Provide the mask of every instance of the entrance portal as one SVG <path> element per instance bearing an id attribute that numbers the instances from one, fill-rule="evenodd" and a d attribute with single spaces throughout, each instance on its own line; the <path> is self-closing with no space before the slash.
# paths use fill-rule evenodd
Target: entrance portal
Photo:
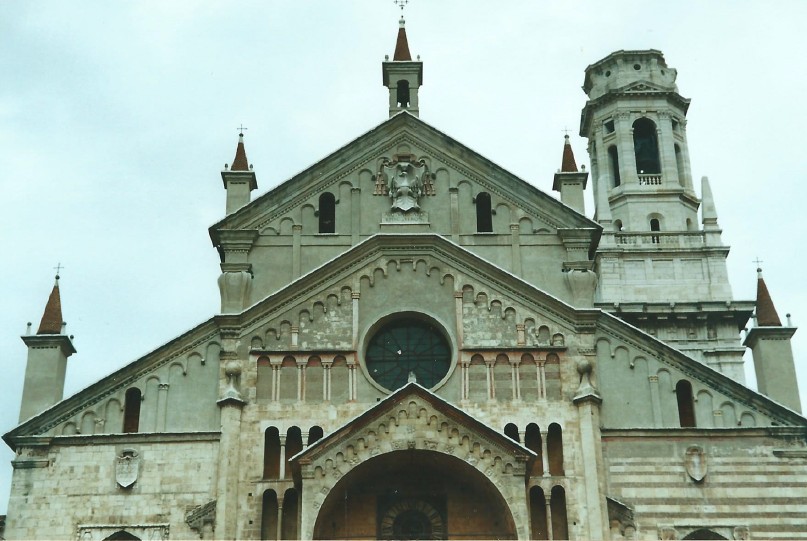
<path id="1" fill-rule="evenodd" d="M 341 479 L 330 492 L 319 512 L 314 529 L 314 539 L 373 539 L 516 539 L 515 528 L 509 508 L 497 488 L 480 472 L 459 458 L 433 451 L 417 450 L 404 450 L 379 455 L 357 466 Z"/>

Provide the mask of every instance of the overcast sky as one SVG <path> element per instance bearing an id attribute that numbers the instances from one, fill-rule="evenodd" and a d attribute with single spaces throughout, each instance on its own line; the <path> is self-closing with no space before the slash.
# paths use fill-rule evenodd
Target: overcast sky
<path id="1" fill-rule="evenodd" d="M 387 93 L 381 82 L 381 60 L 393 53 L 399 12 L 392 0 L 187 2 L 82 2 L 3 0 L 0 4 L 0 232 L 4 241 L 0 269 L 0 355 L 5 383 L 0 399 L 0 433 L 16 426 L 27 352 L 20 338 L 28 321 L 38 324 L 60 262 L 63 313 L 78 353 L 69 359 L 65 396 L 72 394 L 213 315 L 219 308 L 218 257 L 206 229 L 224 215 L 225 195 L 218 171 L 233 159 L 239 124 L 245 123 L 247 155 L 256 170 L 260 195 L 387 118 Z M 735 299 L 755 299 L 755 257 L 762 259 L 767 284 L 782 319 L 791 311 L 794 324 L 807 326 L 807 289 L 804 284 L 807 161 L 803 141 L 807 2 L 693 1 L 545 1 L 412 0 L 405 10 L 410 47 L 424 62 L 424 85 L 420 92 L 421 118 L 550 194 L 553 174 L 560 164 L 564 128 L 570 128 L 578 163 L 588 164 L 585 140 L 576 135 L 586 95 L 581 90 L 585 67 L 618 49 L 659 49 L 678 72 L 680 94 L 692 99 L 687 128 L 693 176 L 709 175 L 725 243 L 733 246 L 728 263 Z M 0 515 L 6 512 L 13 455 L 3 443 L 0 453 Z M 807 398 L 807 327 L 793 341 L 802 396 Z"/>

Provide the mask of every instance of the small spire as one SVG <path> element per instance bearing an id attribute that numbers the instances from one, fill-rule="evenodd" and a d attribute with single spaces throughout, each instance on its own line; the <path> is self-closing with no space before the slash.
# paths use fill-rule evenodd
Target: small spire
<path id="1" fill-rule="evenodd" d="M 240 132 L 235 157 L 230 168 L 231 171 L 249 171 L 249 166 L 245 152 L 243 131 Z M 242 130 L 247 128 L 239 128 Z"/>
<path id="2" fill-rule="evenodd" d="M 575 160 L 572 148 L 570 142 L 570 138 L 568 134 L 566 134 L 563 152 L 562 161 L 561 172 L 578 172 L 578 169 Z"/>
<path id="3" fill-rule="evenodd" d="M 63 323 L 62 317 L 60 296 L 59 287 L 59 275 L 55 275 L 55 282 L 47 302 L 37 333 L 37 335 L 50 334 L 61 334 Z"/>
<path id="4" fill-rule="evenodd" d="M 393 57 L 393 61 L 411 61 L 412 59 L 408 44 L 408 42 L 405 27 L 405 20 L 402 14 L 399 23 L 399 29 L 397 37 L 395 51 Z"/>
<path id="5" fill-rule="evenodd" d="M 772 326 L 781 327 L 782 325 L 771 298 L 762 275 L 762 269 L 758 266 L 757 271 L 758 277 L 757 284 L 756 315 L 757 325 L 763 327 L 770 327 Z"/>
<path id="6" fill-rule="evenodd" d="M 716 229 L 718 217 L 708 177 L 704 176 L 702 178 L 702 223 L 705 229 L 709 228 Z"/>

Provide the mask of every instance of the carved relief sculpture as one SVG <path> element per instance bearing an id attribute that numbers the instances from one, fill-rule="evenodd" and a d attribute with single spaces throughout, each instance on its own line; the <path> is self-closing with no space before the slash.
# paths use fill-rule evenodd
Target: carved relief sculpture
<path id="1" fill-rule="evenodd" d="M 423 195 L 436 195 L 433 183 L 433 177 L 424 160 L 416 161 L 415 155 L 395 155 L 392 160 L 384 160 L 376 177 L 376 184 L 374 192 L 377 195 L 387 195 L 392 199 L 391 210 L 404 212 L 420 210 L 419 201 Z M 389 185 L 385 185 L 385 178 L 389 178 Z"/>

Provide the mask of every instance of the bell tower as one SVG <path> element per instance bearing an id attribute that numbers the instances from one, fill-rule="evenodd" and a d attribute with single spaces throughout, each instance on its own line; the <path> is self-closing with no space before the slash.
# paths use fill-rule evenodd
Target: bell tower
<path id="1" fill-rule="evenodd" d="M 412 61 L 406 33 L 404 16 L 401 16 L 394 54 L 391 62 L 387 55 L 382 65 L 383 83 L 389 90 L 389 116 L 391 117 L 402 111 L 407 111 L 415 116 L 419 116 L 419 110 L 418 89 L 422 86 L 423 64 L 420 60 Z"/>
<path id="2" fill-rule="evenodd" d="M 598 281 L 597 306 L 616 315 L 738 381 L 744 382 L 742 347 L 738 336 L 753 311 L 753 301 L 734 301 L 725 266 L 730 247 L 723 245 L 709 182 L 704 176 L 701 183 L 702 200 L 694 193 L 686 131 L 686 114 L 691 100 L 680 95 L 676 84 L 677 70 L 668 67 L 662 53 L 656 50 L 619 51 L 586 68 L 583 88 L 589 98 L 581 114 L 580 135 L 588 138 L 597 220 L 604 228 L 596 262 Z"/>

